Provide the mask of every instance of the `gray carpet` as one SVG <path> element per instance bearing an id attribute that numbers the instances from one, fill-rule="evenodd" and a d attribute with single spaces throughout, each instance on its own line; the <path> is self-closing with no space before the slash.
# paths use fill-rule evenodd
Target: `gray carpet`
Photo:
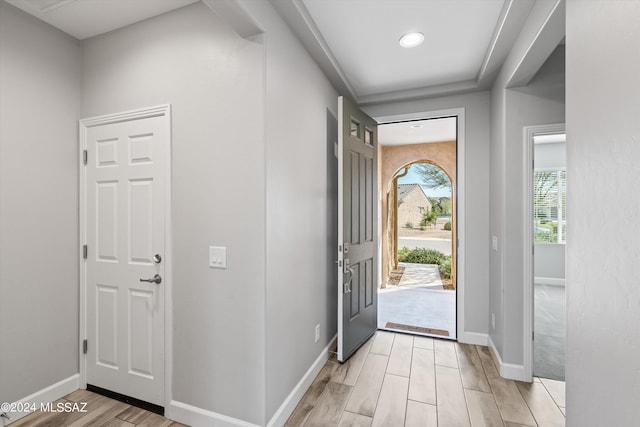
<path id="1" fill-rule="evenodd" d="M 561 286 L 535 284 L 534 328 L 535 338 L 533 344 L 533 372 L 534 376 L 564 381 L 565 377 L 564 365 L 565 361 L 565 339 L 566 333 L 565 310 L 565 288 Z"/>

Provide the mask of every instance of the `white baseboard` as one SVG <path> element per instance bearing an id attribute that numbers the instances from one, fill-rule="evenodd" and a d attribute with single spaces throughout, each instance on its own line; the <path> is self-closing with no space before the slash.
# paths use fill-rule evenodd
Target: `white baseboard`
<path id="1" fill-rule="evenodd" d="M 488 345 L 489 336 L 487 334 L 472 332 L 464 332 L 458 335 L 458 341 L 462 343 L 475 345 L 486 346 Z"/>
<path id="2" fill-rule="evenodd" d="M 276 412 L 267 425 L 267 427 L 276 427 L 283 426 L 295 409 L 297 405 L 311 384 L 325 364 L 328 359 L 329 351 L 337 337 L 337 335 L 331 339 L 329 343 L 322 351 L 298 383 L 290 393 Z"/>
<path id="3" fill-rule="evenodd" d="M 16 402 L 18 408 L 30 407 L 27 411 L 11 412 L 7 412 L 7 415 L 12 419 L 10 424 L 27 415 L 28 415 L 34 411 L 32 409 L 34 405 L 36 410 L 40 410 L 41 404 L 45 404 L 53 402 L 79 389 L 79 374 L 75 374 L 58 382 L 21 399 Z"/>
<path id="4" fill-rule="evenodd" d="M 489 347 L 491 350 L 495 359 L 496 364 L 497 363 L 500 376 L 506 379 L 521 381 L 527 381 L 527 378 L 525 374 L 525 370 L 523 365 L 519 365 L 507 363 L 503 362 L 500 355 L 497 350 L 490 336 L 489 338 Z"/>
<path id="5" fill-rule="evenodd" d="M 561 278 L 541 277 L 535 277 L 534 279 L 534 283 L 537 284 L 545 285 L 560 286 L 564 287 L 565 285 L 566 280 Z"/>
<path id="6" fill-rule="evenodd" d="M 190 405 L 172 400 L 165 409 L 165 416 L 169 419 L 195 427 L 259 427 L 261 426 L 241 420 L 211 411 L 203 409 Z"/>
<path id="7" fill-rule="evenodd" d="M 231 417 L 176 401 L 171 401 L 165 409 L 165 416 L 169 419 L 195 427 L 259 427 L 258 425 Z M 287 397 L 268 423 L 267 427 L 276 427 L 283 426 L 305 393 L 328 359 L 328 352 L 335 340 L 335 336 L 323 350 Z"/>

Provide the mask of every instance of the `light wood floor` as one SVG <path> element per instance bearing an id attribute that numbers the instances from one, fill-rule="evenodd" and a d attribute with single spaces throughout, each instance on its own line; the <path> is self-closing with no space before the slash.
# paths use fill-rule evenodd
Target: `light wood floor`
<path id="1" fill-rule="evenodd" d="M 565 395 L 563 382 L 536 378 L 532 384 L 506 380 L 500 377 L 489 348 L 388 332 L 378 331 L 375 336 L 344 364 L 339 364 L 333 357 L 327 362 L 287 422 L 284 427 L 374 426 L 395 427 L 407 426 L 442 427 L 475 427 L 564 426 Z"/>
<path id="2" fill-rule="evenodd" d="M 103 427 L 187 427 L 184 425 L 170 420 L 154 413 L 84 390 L 78 390 L 53 403 L 55 407 L 58 402 L 65 403 L 86 402 L 86 413 L 78 412 L 36 412 L 25 417 L 10 425 L 12 427 Z"/>

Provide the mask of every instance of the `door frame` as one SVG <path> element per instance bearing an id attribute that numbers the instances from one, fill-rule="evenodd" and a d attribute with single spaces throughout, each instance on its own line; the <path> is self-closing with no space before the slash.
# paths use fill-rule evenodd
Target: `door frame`
<path id="1" fill-rule="evenodd" d="M 465 233 L 466 203 L 465 190 L 466 192 L 465 175 L 465 107 L 427 111 L 393 115 L 379 116 L 372 117 L 381 125 L 402 121 L 422 120 L 452 117 L 457 117 L 457 174 L 456 178 L 457 190 L 456 210 L 457 222 L 456 226 L 457 232 L 457 241 L 456 250 L 457 254 L 456 271 L 456 331 L 457 341 L 480 345 L 486 345 L 486 341 L 476 333 L 467 333 L 465 329 L 465 280 L 466 258 Z M 379 263 L 377 275 L 381 280 L 381 263 Z M 381 244 L 378 248 L 378 256 L 381 257 Z M 377 232 L 381 233 L 381 223 Z"/>
<path id="2" fill-rule="evenodd" d="M 533 363 L 534 303 L 534 251 L 533 230 L 531 224 L 533 224 L 533 184 L 534 162 L 534 136 L 551 134 L 566 133 L 566 127 L 564 123 L 527 126 L 523 128 L 524 147 L 523 166 L 524 175 L 523 201 L 524 221 L 523 240 L 524 244 L 523 251 L 524 258 L 523 263 L 523 281 L 524 285 L 523 304 L 523 359 L 524 377 L 521 381 L 531 382 L 533 378 Z"/>
<path id="3" fill-rule="evenodd" d="M 165 194 L 165 204 L 164 213 L 165 217 L 164 238 L 165 251 L 163 285 L 165 289 L 164 348 L 164 407 L 168 407 L 171 400 L 172 380 L 172 327 L 173 323 L 172 308 L 172 246 L 171 185 L 172 181 L 171 170 L 172 159 L 171 104 L 165 104 L 156 106 L 92 117 L 79 120 L 79 158 L 78 162 L 79 174 L 79 249 L 87 242 L 87 172 L 83 161 L 88 128 L 109 124 L 155 117 L 163 117 L 165 128 L 169 137 L 166 142 L 165 151 L 167 155 L 164 168 L 165 180 L 164 190 Z M 79 354 L 79 387 L 86 389 L 87 383 L 87 358 L 83 351 L 83 342 L 87 337 L 87 300 L 86 261 L 83 257 L 83 251 L 79 250 L 79 267 Z"/>

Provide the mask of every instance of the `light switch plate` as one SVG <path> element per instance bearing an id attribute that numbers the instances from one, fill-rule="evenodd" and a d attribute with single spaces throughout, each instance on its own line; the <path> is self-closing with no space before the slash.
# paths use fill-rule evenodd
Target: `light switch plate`
<path id="1" fill-rule="evenodd" d="M 226 247 L 219 247 L 209 246 L 209 267 L 212 268 L 227 269 L 227 264 Z"/>
<path id="2" fill-rule="evenodd" d="M 498 251 L 498 237 L 496 236 L 492 236 L 492 250 L 494 251 Z"/>

